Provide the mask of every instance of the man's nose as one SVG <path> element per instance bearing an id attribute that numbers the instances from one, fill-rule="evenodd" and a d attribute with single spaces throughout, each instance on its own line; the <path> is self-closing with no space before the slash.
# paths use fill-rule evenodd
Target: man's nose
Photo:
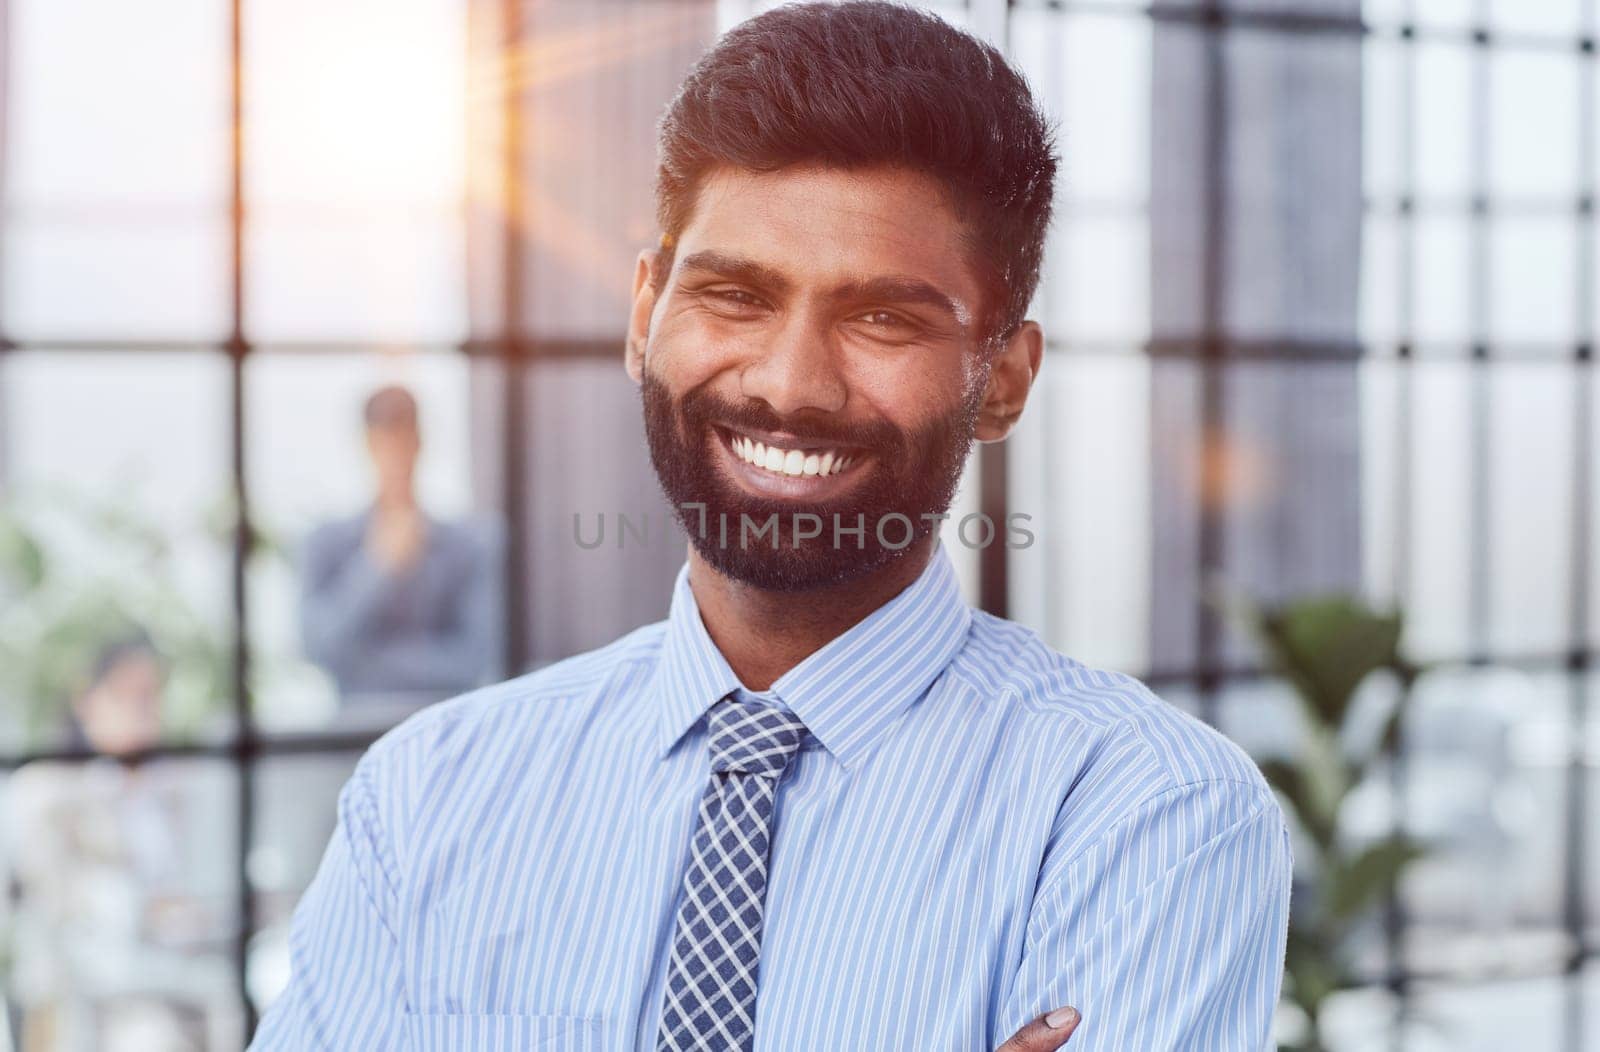
<path id="1" fill-rule="evenodd" d="M 741 375 L 741 391 L 746 397 L 762 399 L 781 417 L 807 410 L 831 413 L 843 411 L 847 398 L 847 387 L 840 369 L 835 343 L 826 330 L 797 319 L 784 326 L 766 345 L 760 357 L 746 366 Z"/>

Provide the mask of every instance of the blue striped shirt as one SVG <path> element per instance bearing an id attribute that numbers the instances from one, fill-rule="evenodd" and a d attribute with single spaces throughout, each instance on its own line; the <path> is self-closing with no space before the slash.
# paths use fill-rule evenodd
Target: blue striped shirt
<path id="1" fill-rule="evenodd" d="M 755 1046 L 763 1052 L 993 1049 L 1038 1013 L 1071 1003 L 1085 1015 L 1069 1050 L 1245 1052 L 1267 1048 L 1285 948 L 1291 858 L 1282 813 L 1255 766 L 1238 748 L 1125 675 L 1093 669 L 1050 650 L 1030 629 L 971 609 L 962 598 L 948 554 L 940 545 L 915 583 L 754 696 L 787 704 L 813 735 L 778 789 L 760 967 Z M 428 709 L 391 731 L 365 754 L 339 797 L 337 829 L 291 923 L 292 980 L 260 1025 L 253 1049 L 652 1050 L 684 867 L 708 774 L 706 711 L 742 685 L 707 633 L 683 569 L 668 617 L 602 648 Z"/>

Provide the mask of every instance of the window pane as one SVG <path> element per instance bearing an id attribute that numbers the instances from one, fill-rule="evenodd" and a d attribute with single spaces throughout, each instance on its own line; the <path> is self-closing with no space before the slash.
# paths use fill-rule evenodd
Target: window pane
<path id="1" fill-rule="evenodd" d="M 1490 20 L 1495 29 L 1575 37 L 1580 28 L 1583 0 L 1489 0 Z"/>
<path id="2" fill-rule="evenodd" d="M 1399 433 L 1399 416 L 1404 387 L 1401 371 L 1407 368 L 1392 358 L 1366 357 L 1359 365 L 1360 442 L 1363 580 L 1365 594 L 1379 602 L 1393 602 L 1396 590 L 1397 531 L 1410 528 L 1408 524 L 1396 522 L 1396 503 L 1401 454 L 1400 443 L 1407 439 Z"/>
<path id="3" fill-rule="evenodd" d="M 1557 973 L 1525 977 L 1455 984 L 1419 983 L 1414 993 L 1414 1020 L 1404 1028 L 1403 1047 L 1409 1052 L 1496 1052 L 1508 1048 L 1563 1050 L 1563 1021 L 1569 999 L 1567 987 L 1574 980 Z M 1493 1005 L 1493 1011 L 1485 1011 L 1484 1005 Z"/>
<path id="4" fill-rule="evenodd" d="M 1470 531 L 1471 380 L 1468 366 L 1458 362 L 1417 362 L 1413 368 L 1413 455 L 1411 577 L 1407 615 L 1410 645 L 1416 657 L 1460 658 L 1469 651 Z"/>
<path id="5" fill-rule="evenodd" d="M 264 1013 L 286 986 L 290 976 L 288 932 L 292 911 L 314 875 L 336 824 L 337 795 L 354 768 L 358 754 L 328 754 L 266 758 L 256 769 L 253 839 L 248 858 L 248 874 L 253 892 L 257 929 L 251 940 L 246 979 L 249 995 L 257 1010 Z"/>
<path id="6" fill-rule="evenodd" d="M 1572 579 L 1570 574 L 1573 485 L 1573 366 L 1566 363 L 1492 365 L 1489 434 L 1489 611 L 1490 647 L 1506 655 L 1551 654 L 1563 651 L 1571 637 L 1570 600 Z"/>
<path id="7" fill-rule="evenodd" d="M 1368 347 L 1392 344 L 1401 337 L 1401 289 L 1400 228 L 1392 212 L 1369 210 L 1364 217 L 1361 253 L 1359 334 L 1361 339 Z"/>
<path id="8" fill-rule="evenodd" d="M 1413 281 L 1414 296 L 1414 337 L 1420 343 L 1465 343 L 1477 336 L 1476 311 L 1471 295 L 1469 223 L 1464 214 L 1447 214 L 1418 216 L 1414 224 Z"/>
<path id="9" fill-rule="evenodd" d="M 1481 121 L 1482 115 L 1473 113 L 1471 85 L 1471 50 L 1463 44 L 1430 42 L 1415 44 L 1415 82 L 1416 86 L 1415 143 L 1418 195 L 1425 198 L 1444 196 L 1462 197 L 1468 192 L 1470 174 L 1470 129 L 1472 121 Z"/>
<path id="10" fill-rule="evenodd" d="M 215 0 L 166 0 L 155 8 L 106 0 L 15 0 L 8 8 L 7 137 L 3 234 L 7 243 L 3 306 L 8 334 L 20 337 L 212 338 L 226 328 L 227 46 L 226 5 Z"/>
<path id="11" fill-rule="evenodd" d="M 1489 225 L 1488 261 L 1490 266 L 1490 340 L 1509 353 L 1517 353 L 1516 344 L 1558 345 L 1564 351 L 1575 342 L 1577 267 L 1577 221 L 1572 215 L 1547 217 L 1500 216 Z"/>
<path id="12" fill-rule="evenodd" d="M 17 1014 L 23 1049 L 92 1049 L 121 1052 L 149 1049 L 202 1052 L 238 1049 L 243 1025 L 233 961 L 237 879 L 237 776 L 224 761 L 167 758 L 130 770 L 105 759 L 82 765 L 37 760 L 0 779 L 0 827 L 7 842 L 0 855 L 8 892 L 6 993 Z"/>
<path id="13" fill-rule="evenodd" d="M 1387 27 L 1404 20 L 1409 16 L 1412 0 L 1361 0 L 1361 17 L 1367 24 Z"/>
<path id="14" fill-rule="evenodd" d="M 1041 282 L 1040 307 L 1049 336 L 1074 341 L 1103 341 L 1135 347 L 1150 335 L 1150 250 L 1148 221 L 1141 215 L 1097 214 L 1067 211 L 1053 223 L 1046 253 L 1047 271 Z"/>
<path id="15" fill-rule="evenodd" d="M 1401 187 L 1405 121 L 1404 73 L 1409 49 L 1388 37 L 1368 37 L 1363 50 L 1364 71 L 1363 139 L 1364 189 L 1369 198 L 1391 198 L 1399 194 Z"/>
<path id="16" fill-rule="evenodd" d="M 1480 0 L 1411 0 L 1415 19 L 1419 24 L 1432 28 L 1462 28 L 1472 23 Z"/>
<path id="17" fill-rule="evenodd" d="M 1020 9 L 1012 16 L 1013 55 L 1050 118 L 1058 121 L 1058 147 L 1065 161 L 1058 180 L 1061 194 L 1066 199 L 1142 203 L 1149 195 L 1149 160 L 1151 29 L 1148 20 L 1121 16 L 1064 15 L 1057 11 Z"/>
<path id="18" fill-rule="evenodd" d="M 1590 475 L 1588 482 L 1590 502 L 1587 545 L 1589 569 L 1588 595 L 1587 638 L 1577 640 L 1577 644 L 1600 648 L 1600 458 L 1593 451 L 1600 450 L 1600 373 L 1592 367 L 1580 372 L 1580 382 L 1588 385 L 1591 404 L 1590 430 L 1585 437 L 1589 447 Z M 1600 712 L 1600 703 L 1595 703 L 1594 711 Z"/>
<path id="19" fill-rule="evenodd" d="M 307 0 L 246 4 L 246 183 L 250 206 L 247 306 L 252 333 L 259 339 L 457 340 L 465 330 L 463 220 L 465 199 L 465 6 L 453 0 L 419 0 L 399 5 L 367 0 L 329 5 Z"/>
<path id="20" fill-rule="evenodd" d="M 231 722 L 229 561 L 228 366 L 224 357 L 198 353 L 82 354 L 19 351 L 0 362 L 0 520 L 6 528 L 4 588 L 21 601 L 0 604 L 1 735 L 6 739 L 58 744 L 74 736 L 102 748 L 133 747 L 147 735 L 208 736 L 222 733 Z"/>
<path id="21" fill-rule="evenodd" d="M 1580 96 L 1579 62 L 1587 59 L 1544 51 L 1503 50 L 1491 52 L 1489 134 L 1491 192 L 1497 195 L 1560 197 L 1564 204 L 1578 193 L 1579 100 Z"/>
<path id="22" fill-rule="evenodd" d="M 257 712 L 263 726 L 276 730 L 320 726 L 384 726 L 417 707 L 499 676 L 498 523 L 498 489 L 477 451 L 493 445 L 494 436 L 474 424 L 473 390 L 496 394 L 498 370 L 451 351 L 391 355 L 263 352 L 251 358 L 246 374 L 249 463 L 254 518 L 270 543 L 250 569 Z M 426 520 L 400 516 L 399 537 L 380 538 L 381 528 L 365 517 L 377 493 L 380 468 L 414 478 L 413 503 Z M 416 402 L 420 454 L 409 450 L 397 420 L 367 432 L 363 415 L 369 396 L 390 384 L 405 388 Z"/>
<path id="23" fill-rule="evenodd" d="M 1554 968 L 1562 958 L 1565 942 L 1560 930 L 1566 813 L 1564 747 L 1567 737 L 1565 675 L 1534 676 L 1506 669 L 1432 672 L 1419 681 L 1407 727 L 1407 829 L 1429 842 L 1430 852 L 1411 869 L 1402 890 L 1410 925 L 1406 953 L 1411 966 L 1424 972 L 1468 976 L 1498 969 Z"/>
<path id="24" fill-rule="evenodd" d="M 1133 352 L 1083 355 L 1049 352 L 1011 446 L 1011 511 L 1031 516 L 1021 524 L 1035 535 L 1029 547 L 1012 549 L 1008 558 L 1014 616 L 1041 632 L 1052 645 L 1085 662 L 1140 673 L 1149 662 L 1150 544 L 1150 368 L 1148 360 Z"/>

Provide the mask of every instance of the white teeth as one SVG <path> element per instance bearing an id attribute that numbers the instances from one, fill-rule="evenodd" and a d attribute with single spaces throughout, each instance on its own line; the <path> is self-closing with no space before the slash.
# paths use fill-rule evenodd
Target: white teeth
<path id="1" fill-rule="evenodd" d="M 853 458 L 829 450 L 820 454 L 801 450 L 788 450 L 766 445 L 742 435 L 735 435 L 730 438 L 729 446 L 740 459 L 769 471 L 791 477 L 825 476 L 839 474 L 852 464 Z"/>

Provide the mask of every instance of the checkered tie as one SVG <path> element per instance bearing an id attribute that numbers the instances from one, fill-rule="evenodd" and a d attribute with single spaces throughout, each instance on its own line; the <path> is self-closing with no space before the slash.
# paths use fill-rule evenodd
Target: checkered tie
<path id="1" fill-rule="evenodd" d="M 773 707 L 741 704 L 729 698 L 712 707 L 710 717 L 711 780 L 701 802 L 667 976 L 664 1009 L 657 1041 L 658 1052 L 697 1050 L 750 1050 L 753 1044 L 759 958 L 772 815 L 778 784 L 805 739 L 806 727 L 793 713 Z"/>

